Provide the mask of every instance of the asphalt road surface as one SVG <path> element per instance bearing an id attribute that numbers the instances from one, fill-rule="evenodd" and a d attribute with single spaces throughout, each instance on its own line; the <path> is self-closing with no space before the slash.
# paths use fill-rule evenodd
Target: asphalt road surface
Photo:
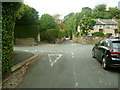
<path id="1" fill-rule="evenodd" d="M 33 63 L 28 70 L 25 76 L 23 81 L 19 86 L 19 88 L 118 88 L 119 86 L 119 79 L 120 79 L 118 75 L 119 73 L 119 69 L 115 68 L 114 68 L 110 70 L 106 71 L 102 69 L 101 65 L 96 59 L 92 58 L 91 51 L 93 45 L 83 45 L 74 43 L 71 41 L 66 41 L 62 44 L 58 45 L 41 45 L 30 47 L 15 47 L 15 50 L 19 50 L 28 51 L 34 52 L 40 55 L 40 58 Z"/>

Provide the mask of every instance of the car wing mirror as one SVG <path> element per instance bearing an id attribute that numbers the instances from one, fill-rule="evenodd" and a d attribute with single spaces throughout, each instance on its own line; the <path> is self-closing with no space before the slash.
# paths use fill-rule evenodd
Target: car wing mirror
<path id="1" fill-rule="evenodd" d="M 94 45 L 97 46 L 97 44 Z"/>

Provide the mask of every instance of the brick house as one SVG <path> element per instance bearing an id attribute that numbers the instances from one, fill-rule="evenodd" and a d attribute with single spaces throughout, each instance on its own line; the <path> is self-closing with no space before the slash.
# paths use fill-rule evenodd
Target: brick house
<path id="1" fill-rule="evenodd" d="M 102 32 L 106 34 L 110 34 L 110 32 L 113 36 L 117 36 L 119 34 L 118 31 L 118 20 L 114 19 L 95 19 L 96 21 L 96 25 L 94 26 L 94 30 L 91 30 L 90 34 L 91 33 L 98 32 Z"/>

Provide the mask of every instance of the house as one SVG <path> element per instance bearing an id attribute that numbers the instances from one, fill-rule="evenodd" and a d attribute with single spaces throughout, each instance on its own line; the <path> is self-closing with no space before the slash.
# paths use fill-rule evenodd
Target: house
<path id="1" fill-rule="evenodd" d="M 119 35 L 118 30 L 118 20 L 116 19 L 95 19 L 96 21 L 96 25 L 94 26 L 94 30 L 91 30 L 90 34 L 91 33 L 98 32 L 102 32 L 106 34 L 113 34 L 111 35 L 115 36 Z"/>

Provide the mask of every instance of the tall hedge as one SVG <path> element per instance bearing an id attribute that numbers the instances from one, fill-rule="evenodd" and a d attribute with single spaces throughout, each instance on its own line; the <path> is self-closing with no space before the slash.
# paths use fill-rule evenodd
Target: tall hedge
<path id="1" fill-rule="evenodd" d="M 2 70 L 3 74 L 6 72 L 10 71 L 11 65 L 12 67 L 13 57 L 13 49 L 14 33 L 15 18 L 15 14 L 17 10 L 21 7 L 21 3 L 19 2 L 3 2 L 2 5 Z"/>
<path id="2" fill-rule="evenodd" d="M 18 25 L 16 26 L 15 27 L 15 35 L 14 33 L 15 37 L 16 38 L 36 38 L 39 32 L 39 25 Z"/>
<path id="3" fill-rule="evenodd" d="M 45 40 L 51 43 L 55 43 L 57 39 L 60 39 L 65 36 L 65 33 L 64 32 L 57 29 L 49 29 L 45 32 L 42 32 L 41 35 L 41 39 L 44 40 Z"/>

